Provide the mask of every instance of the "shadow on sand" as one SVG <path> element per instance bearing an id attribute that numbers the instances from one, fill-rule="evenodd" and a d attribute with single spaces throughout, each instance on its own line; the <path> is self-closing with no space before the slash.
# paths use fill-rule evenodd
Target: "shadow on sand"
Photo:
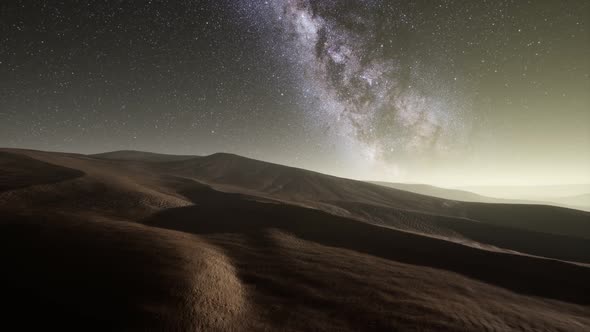
<path id="1" fill-rule="evenodd" d="M 223 193 L 203 186 L 182 192 L 197 205 L 161 211 L 142 222 L 148 225 L 196 234 L 234 233 L 248 235 L 256 238 L 255 234 L 268 229 L 277 229 L 294 235 L 302 239 L 328 246 L 343 248 L 399 262 L 448 270 L 520 293 L 551 298 L 585 305 L 590 304 L 590 269 L 572 264 L 558 261 L 484 251 L 445 241 L 393 230 L 335 216 L 320 211 L 276 203 L 255 201 L 244 195 Z"/>

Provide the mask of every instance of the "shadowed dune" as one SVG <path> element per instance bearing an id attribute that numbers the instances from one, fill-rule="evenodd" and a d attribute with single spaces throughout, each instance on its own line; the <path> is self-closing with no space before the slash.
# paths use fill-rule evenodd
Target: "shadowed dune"
<path id="1" fill-rule="evenodd" d="M 152 229 L 132 223 L 80 219 L 64 216 L 23 216 L 13 215 L 0 221 L 0 234 L 3 269 L 0 279 L 5 287 L 2 299 L 9 313 L 3 321 L 20 321 L 19 326 L 26 328 L 57 326 L 70 328 L 103 330 L 112 328 L 174 330 L 224 329 L 232 328 L 246 306 L 240 283 L 224 255 L 199 238 L 176 232 Z"/>
<path id="2" fill-rule="evenodd" d="M 258 316 L 262 317 L 271 330 L 384 331 L 582 331 L 588 327 L 588 307 L 524 296 L 446 271 L 397 262 L 337 247 L 327 246 L 304 240 L 278 230 L 272 229 L 242 235 L 228 234 L 209 235 L 211 241 L 224 248 L 226 253 L 233 258 L 240 277 L 250 294 Z"/>
<path id="3" fill-rule="evenodd" d="M 85 174 L 81 171 L 58 166 L 34 159 L 24 155 L 13 153 L 0 151 L 0 183 L 0 192 L 8 190 L 22 188 L 37 184 L 47 184 L 60 182 L 69 179 L 80 177 Z"/>
<path id="4" fill-rule="evenodd" d="M 510 255 L 471 248 L 446 241 L 379 227 L 332 215 L 319 211 L 281 204 L 256 202 L 241 195 L 221 193 L 199 185 L 198 189 L 183 193 L 197 205 L 167 210 L 156 214 L 146 220 L 145 224 L 197 234 L 228 233 L 249 233 L 269 229 L 278 229 L 302 239 L 325 245 L 349 249 L 354 251 L 405 263 L 434 267 L 453 271 L 523 293 L 584 304 L 590 304 L 590 285 L 586 284 L 590 277 L 590 269 L 562 262 L 517 255 Z M 558 274 L 545 273 L 547 269 L 554 269 L 563 272 Z"/>
<path id="5" fill-rule="evenodd" d="M 584 211 L 545 205 L 503 204 L 470 203 L 463 206 L 466 215 L 476 220 L 492 223 L 496 225 L 511 227 L 540 232 L 590 239 L 590 227 L 588 227 L 590 217 L 590 213 Z"/>
<path id="6" fill-rule="evenodd" d="M 5 189 L 0 192 L 0 248 L 3 270 L 0 280 L 4 286 L 3 300 L 8 306 L 6 324 L 13 322 L 26 329 L 51 328 L 86 330 L 229 330 L 346 331 L 370 330 L 475 331 L 586 331 L 590 326 L 590 268 L 584 265 L 543 258 L 549 257 L 588 263 L 588 240 L 581 236 L 564 236 L 552 231 L 551 217 L 568 230 L 589 216 L 578 211 L 525 206 L 514 217 L 508 214 L 512 206 L 474 205 L 434 198 L 225 154 L 190 158 L 130 152 L 91 156 L 7 149 L 0 151 L 0 175 Z M 540 225 L 528 217 L 545 214 Z M 544 257 L 532 257 L 515 251 Z M 544 232 L 530 231 L 540 227 Z"/>
<path id="7" fill-rule="evenodd" d="M 525 230 L 518 228 L 480 222 L 468 219 L 420 213 L 358 203 L 345 203 L 340 205 L 351 211 L 355 211 L 363 220 L 367 220 L 374 224 L 393 227 L 399 229 L 421 234 L 425 234 L 448 240 L 478 247 L 484 245 L 512 250 L 533 255 L 577 262 L 590 263 L 590 240 L 582 237 L 569 236 Z"/>

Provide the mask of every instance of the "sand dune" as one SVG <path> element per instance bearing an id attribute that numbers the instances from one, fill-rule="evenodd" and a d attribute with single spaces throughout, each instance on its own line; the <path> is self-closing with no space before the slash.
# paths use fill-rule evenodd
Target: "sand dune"
<path id="1" fill-rule="evenodd" d="M 290 203 L 296 202 L 303 205 L 336 212 L 340 211 L 360 218 L 356 211 L 343 206 L 353 202 L 428 214 L 464 218 L 485 222 L 493 225 L 504 226 L 539 232 L 586 238 L 590 240 L 590 230 L 587 226 L 589 213 L 581 211 L 548 206 L 471 203 L 438 198 L 381 186 L 364 182 L 330 176 L 300 169 L 276 165 L 229 154 L 216 154 L 205 157 L 199 157 L 179 162 L 162 163 L 154 165 L 158 172 L 180 175 L 207 183 L 221 190 L 239 192 L 285 200 Z"/>
<path id="2" fill-rule="evenodd" d="M 577 195 L 567 196 L 556 198 L 552 198 L 553 202 L 564 205 L 578 208 L 586 211 L 590 211 L 590 193 L 581 194 Z"/>
<path id="3" fill-rule="evenodd" d="M 0 151 L 0 169 L 3 171 L 0 174 L 0 191 L 22 188 L 37 184 L 44 184 L 57 183 L 69 179 L 80 177 L 85 174 L 81 171 L 65 167 L 61 167 L 34 159 L 24 155 Z"/>
<path id="4" fill-rule="evenodd" d="M 529 187 L 465 187 L 467 189 L 490 194 L 491 196 L 486 196 L 465 190 L 437 187 L 429 185 L 421 184 L 391 183 L 387 182 L 371 182 L 379 185 L 425 195 L 451 200 L 470 202 L 505 204 L 550 205 L 571 209 L 575 209 L 590 212 L 590 192 L 589 185 L 551 186 Z M 545 196 L 539 194 L 541 193 L 553 193 L 553 196 Z"/>
<path id="5" fill-rule="evenodd" d="M 147 152 L 140 151 L 126 150 L 118 151 L 96 154 L 90 155 L 90 157 L 103 159 L 107 159 L 125 161 L 139 161 L 156 162 L 179 161 L 186 160 L 194 158 L 194 156 L 180 155 L 170 155 Z"/>
<path id="6" fill-rule="evenodd" d="M 444 199 L 461 201 L 472 202 L 499 203 L 502 201 L 499 199 L 488 197 L 464 190 L 444 188 L 430 185 L 422 184 L 397 183 L 373 181 L 372 183 L 387 187 L 434 197 L 438 197 Z"/>
<path id="7" fill-rule="evenodd" d="M 586 211 L 590 211 L 590 184 L 572 184 L 568 185 L 525 186 L 476 186 L 466 187 L 462 189 L 486 195 L 489 199 L 493 199 L 503 203 L 531 203 L 561 206 Z"/>
<path id="8" fill-rule="evenodd" d="M 531 205 L 520 206 L 461 203 L 224 154 L 205 157 L 171 156 L 126 151 L 92 156 L 6 149 L 0 151 L 0 239 L 3 264 L 2 282 L 6 289 L 4 301 L 11 304 L 6 316 L 24 328 L 52 327 L 105 330 L 304 330 L 533 331 L 584 331 L 590 329 L 590 267 L 588 214 L 579 211 Z"/>

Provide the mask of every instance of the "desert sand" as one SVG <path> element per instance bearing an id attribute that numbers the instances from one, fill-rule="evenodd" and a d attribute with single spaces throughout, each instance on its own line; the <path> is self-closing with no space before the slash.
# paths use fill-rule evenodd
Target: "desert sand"
<path id="1" fill-rule="evenodd" d="M 132 151 L 86 155 L 0 148 L 0 234 L 5 328 L 15 323 L 22 329 L 237 331 L 590 331 L 590 212 L 545 205 L 471 203 L 428 196 L 369 183 L 345 179 L 228 154 L 205 156 L 171 156 Z"/>

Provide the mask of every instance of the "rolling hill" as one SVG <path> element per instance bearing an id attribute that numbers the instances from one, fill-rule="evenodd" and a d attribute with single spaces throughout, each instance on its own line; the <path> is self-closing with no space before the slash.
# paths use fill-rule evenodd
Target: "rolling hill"
<path id="1" fill-rule="evenodd" d="M 443 199 L 226 154 L 201 157 L 160 155 L 133 151 L 83 155 L 0 148 L 0 240 L 4 272 L 0 280 L 5 287 L 6 317 L 24 328 L 120 329 L 191 330 L 311 330 L 536 331 L 584 331 L 590 327 L 590 232 L 588 212 L 546 206 L 474 203 Z"/>

